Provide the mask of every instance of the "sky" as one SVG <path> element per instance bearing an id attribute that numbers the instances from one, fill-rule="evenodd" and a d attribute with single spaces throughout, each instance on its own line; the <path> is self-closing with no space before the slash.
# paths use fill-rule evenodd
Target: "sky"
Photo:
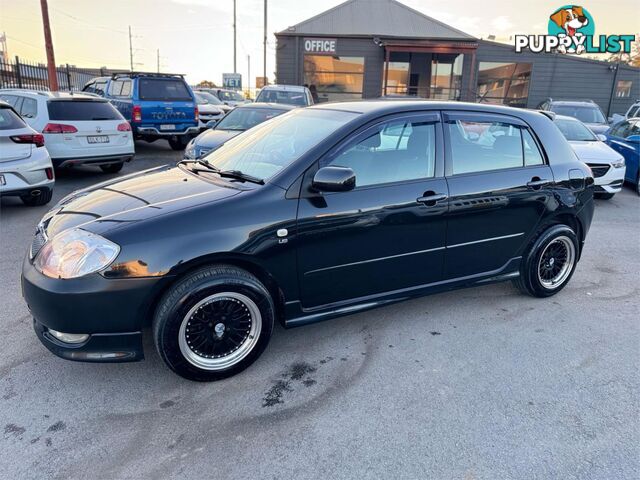
<path id="1" fill-rule="evenodd" d="M 221 84 L 222 72 L 233 72 L 233 0 L 49 0 L 49 11 L 57 65 L 67 63 L 83 67 L 129 68 L 129 47 L 128 26 L 132 27 L 135 69 L 155 72 L 157 65 L 157 52 L 159 48 L 161 71 L 186 74 L 190 83 L 208 80 Z M 489 34 L 506 40 L 513 34 L 546 34 L 548 15 L 564 4 L 556 0 L 489 0 L 401 0 L 408 6 L 479 38 L 486 38 Z M 0 0 L 0 32 L 6 32 L 9 55 L 43 63 L 46 59 L 39 0 Z M 255 77 L 263 74 L 263 0 L 237 0 L 237 71 L 242 74 L 245 87 L 249 65 L 251 70 L 250 87 L 255 86 Z M 274 77 L 276 40 L 273 34 L 339 4 L 343 0 L 268 0 L 268 18 L 267 76 Z M 591 0 L 580 3 L 595 18 L 596 34 L 640 34 L 640 9 L 637 0 Z"/>

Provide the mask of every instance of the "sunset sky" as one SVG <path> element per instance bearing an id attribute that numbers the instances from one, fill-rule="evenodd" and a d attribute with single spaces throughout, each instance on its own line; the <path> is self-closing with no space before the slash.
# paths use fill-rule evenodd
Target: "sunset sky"
<path id="1" fill-rule="evenodd" d="M 204 79 L 221 82 L 222 72 L 233 72 L 233 37 L 232 20 L 233 0 L 106 0 L 101 2 L 85 0 L 48 0 L 57 64 L 67 63 L 87 67 L 129 68 L 128 25 L 133 29 L 134 59 L 137 69 L 156 71 L 156 50 L 160 48 L 161 70 L 168 72 L 187 73 L 189 81 L 194 83 Z M 557 1 L 540 0 L 532 1 L 494 0 L 485 2 L 456 0 L 402 0 L 406 5 L 477 37 L 492 35 L 503 38 L 516 34 L 546 34 L 548 16 L 563 4 Z M 0 0 L 0 31 L 6 32 L 9 54 L 33 61 L 45 62 L 45 56 L 39 0 Z M 255 77 L 262 74 L 263 0 L 237 0 L 238 57 L 237 68 L 246 87 L 247 55 L 251 55 L 251 87 Z M 275 38 L 273 34 L 339 4 L 340 0 L 311 1 L 293 0 L 269 0 L 267 74 L 272 79 L 275 68 Z M 597 34 L 640 34 L 640 11 L 637 0 L 593 0 L 581 3 L 594 17 Z"/>

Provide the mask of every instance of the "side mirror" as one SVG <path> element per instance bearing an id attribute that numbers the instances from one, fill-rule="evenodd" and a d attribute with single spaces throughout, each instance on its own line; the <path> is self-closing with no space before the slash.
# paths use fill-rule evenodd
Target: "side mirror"
<path id="1" fill-rule="evenodd" d="M 312 188 L 318 191 L 335 192 L 342 192 L 354 189 L 356 185 L 356 177 L 354 171 L 350 168 L 335 166 L 328 166 L 318 170 L 314 176 L 312 183 Z"/>
<path id="2" fill-rule="evenodd" d="M 631 135 L 626 138 L 626 141 L 633 143 L 640 143 L 640 135 L 638 134 L 633 134 L 635 135 Z"/>
<path id="3" fill-rule="evenodd" d="M 612 117 L 611 115 L 609 118 L 608 116 L 608 120 L 607 118 L 609 124 L 613 123 L 614 119 L 613 115 Z"/>
<path id="4" fill-rule="evenodd" d="M 596 136 L 600 141 L 605 142 L 607 139 L 607 137 L 603 134 L 597 134 Z"/>

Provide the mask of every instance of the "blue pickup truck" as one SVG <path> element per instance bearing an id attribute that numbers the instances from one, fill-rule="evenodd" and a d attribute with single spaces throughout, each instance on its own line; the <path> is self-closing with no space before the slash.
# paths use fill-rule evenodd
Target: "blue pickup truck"
<path id="1" fill-rule="evenodd" d="M 134 137 L 151 142 L 160 139 L 166 139 L 174 150 L 183 150 L 190 139 L 198 134 L 198 110 L 194 95 L 182 75 L 128 72 L 115 74 L 109 77 L 97 77 L 86 83 L 83 88 L 84 92 L 97 94 L 106 98 L 130 121 Z"/>

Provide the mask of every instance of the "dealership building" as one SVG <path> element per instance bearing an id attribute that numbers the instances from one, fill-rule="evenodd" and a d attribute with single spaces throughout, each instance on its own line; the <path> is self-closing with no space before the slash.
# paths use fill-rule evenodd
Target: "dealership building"
<path id="1" fill-rule="evenodd" d="M 516 53 L 514 46 L 478 39 L 415 10 L 395 0 L 349 0 L 344 3 L 276 34 L 277 41 L 276 64 L 277 83 L 283 84 L 308 85 L 318 102 L 376 98 L 386 95 L 408 95 L 432 99 L 496 103 L 522 107 L 534 108 L 548 98 L 565 99 L 590 99 L 599 104 L 605 114 L 624 113 L 633 102 L 640 98 L 640 69 L 626 65 L 588 59 L 575 55 L 524 52 Z"/>

